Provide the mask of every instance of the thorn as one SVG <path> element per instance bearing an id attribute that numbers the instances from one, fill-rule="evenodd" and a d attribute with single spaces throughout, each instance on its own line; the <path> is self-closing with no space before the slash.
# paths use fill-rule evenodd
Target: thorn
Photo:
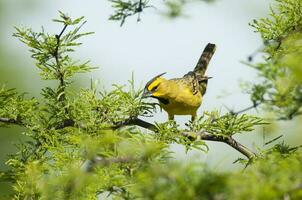
<path id="1" fill-rule="evenodd" d="M 265 143 L 264 145 L 267 145 L 281 138 L 282 136 L 283 138 L 283 135 L 279 135 L 279 136 Z"/>

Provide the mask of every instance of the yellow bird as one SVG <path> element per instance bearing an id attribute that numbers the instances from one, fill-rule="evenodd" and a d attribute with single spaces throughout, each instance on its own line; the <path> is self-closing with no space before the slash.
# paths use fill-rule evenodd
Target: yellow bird
<path id="1" fill-rule="evenodd" d="M 165 110 L 168 114 L 169 120 L 174 120 L 174 115 L 191 115 L 192 122 L 196 117 L 198 108 L 199 108 L 202 102 L 202 98 L 206 91 L 208 81 L 211 77 L 204 76 L 208 65 L 216 49 L 216 45 L 214 44 L 208 43 L 203 52 L 194 70 L 187 73 L 181 78 L 176 78 L 168 80 L 162 77 L 165 73 L 160 74 L 151 79 L 146 85 L 144 90 L 143 97 L 152 97 L 158 99 L 161 108 Z"/>

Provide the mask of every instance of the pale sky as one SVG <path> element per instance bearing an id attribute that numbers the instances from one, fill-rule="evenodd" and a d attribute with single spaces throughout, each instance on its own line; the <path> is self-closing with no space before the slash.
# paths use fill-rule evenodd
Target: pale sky
<path id="1" fill-rule="evenodd" d="M 11 52 L 15 59 L 20 60 L 19 67 L 27 70 L 23 72 L 28 78 L 28 83 L 23 86 L 29 90 L 33 89 L 32 81 L 39 81 L 27 48 L 16 39 L 11 37 L 13 30 L 12 25 L 26 25 L 38 31 L 42 24 L 50 33 L 58 33 L 61 27 L 50 21 L 58 16 L 58 9 L 74 17 L 85 16 L 87 23 L 82 31 L 92 31 L 96 33 L 82 40 L 83 44 L 75 54 L 75 57 L 84 60 L 89 59 L 94 66 L 99 66 L 99 70 L 85 76 L 87 83 L 90 83 L 90 78 L 99 79 L 106 88 L 115 83 L 126 84 L 133 71 L 138 85 L 143 85 L 154 76 L 167 71 L 166 78 L 180 77 L 184 74 L 193 69 L 205 45 L 209 42 L 217 44 L 217 50 L 209 66 L 208 75 L 214 77 L 209 82 L 208 89 L 202 106 L 199 110 L 199 115 L 204 110 L 223 109 L 223 105 L 238 110 L 250 105 L 249 96 L 243 95 L 239 85 L 239 81 L 255 81 L 256 74 L 254 70 L 239 62 L 245 61 L 249 55 L 261 46 L 261 37 L 247 24 L 253 20 L 267 15 L 270 1 L 256 0 L 218 0 L 215 4 L 193 3 L 184 8 L 186 17 L 170 20 L 158 14 L 162 9 L 148 9 L 141 15 L 142 21 L 138 23 L 135 17 L 129 18 L 123 27 L 119 27 L 119 22 L 107 21 L 108 17 L 113 11 L 109 3 L 105 0 L 91 0 L 87 1 L 75 0 L 59 0 L 45 1 L 33 0 L 29 1 L 7 0 L 9 6 L 5 9 L 6 15 L 3 36 L 7 45 L 7 51 Z M 202 156 L 202 159 L 218 167 L 232 163 L 239 154 L 226 145 L 210 143 L 210 153 L 206 155 L 202 153 L 190 153 L 191 158 Z M 147 120 L 163 122 L 167 119 L 166 113 L 157 113 L 153 118 Z M 191 117 L 176 117 L 178 123 L 183 124 Z M 180 157 L 186 157 L 181 147 L 175 147 Z M 228 97 L 216 98 L 228 92 Z M 42 84 L 36 84 L 40 89 Z M 217 154 L 220 159 L 216 159 Z"/>

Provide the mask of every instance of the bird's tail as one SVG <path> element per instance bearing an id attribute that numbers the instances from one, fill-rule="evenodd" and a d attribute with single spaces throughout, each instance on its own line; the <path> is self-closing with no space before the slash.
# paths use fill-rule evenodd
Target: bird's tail
<path id="1" fill-rule="evenodd" d="M 208 43 L 199 59 L 199 60 L 195 68 L 194 67 L 194 71 L 196 75 L 201 77 L 204 76 L 205 73 L 207 69 L 207 67 L 212 57 L 215 52 L 216 48 L 216 45 L 214 44 Z"/>

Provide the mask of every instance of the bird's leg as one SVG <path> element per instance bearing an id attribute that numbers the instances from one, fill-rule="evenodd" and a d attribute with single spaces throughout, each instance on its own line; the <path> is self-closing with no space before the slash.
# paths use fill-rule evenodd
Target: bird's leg
<path id="1" fill-rule="evenodd" d="M 172 114 L 168 114 L 168 119 L 170 120 L 174 120 L 174 115 Z"/>
<path id="2" fill-rule="evenodd" d="M 191 115 L 191 121 L 193 122 L 196 118 L 196 114 L 197 113 Z"/>

